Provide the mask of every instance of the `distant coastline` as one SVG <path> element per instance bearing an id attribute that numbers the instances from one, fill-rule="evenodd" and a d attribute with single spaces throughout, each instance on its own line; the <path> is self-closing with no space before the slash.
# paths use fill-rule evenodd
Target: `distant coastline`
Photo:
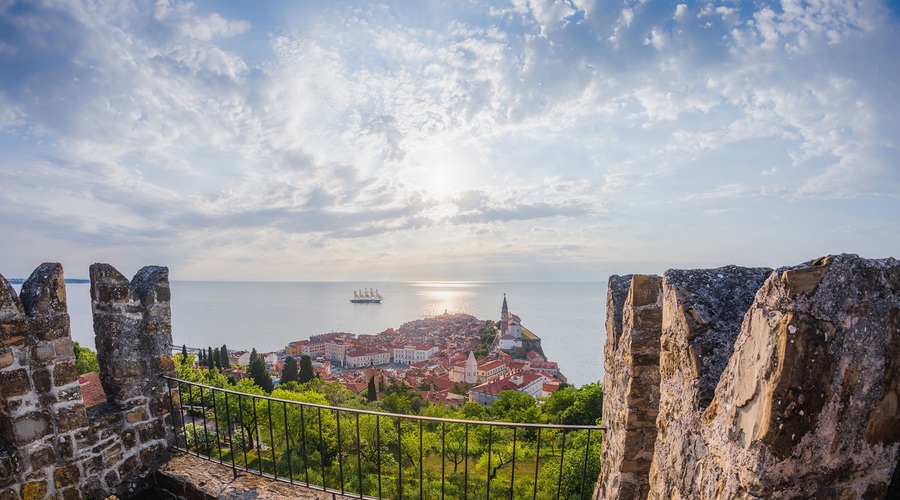
<path id="1" fill-rule="evenodd" d="M 65 283 L 79 284 L 90 283 L 89 279 L 66 278 Z M 9 284 L 24 284 L 27 278 L 12 278 L 7 280 Z"/>

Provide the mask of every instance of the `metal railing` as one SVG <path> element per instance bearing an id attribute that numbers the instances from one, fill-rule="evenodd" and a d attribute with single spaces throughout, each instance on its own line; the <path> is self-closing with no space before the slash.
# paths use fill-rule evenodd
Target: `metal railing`
<path id="1" fill-rule="evenodd" d="M 358 498 L 412 498 L 511 499 L 590 498 L 599 473 L 603 428 L 597 426 L 553 425 L 450 419 L 359 410 L 244 393 L 166 377 L 175 384 L 169 384 L 169 400 L 177 449 L 230 467 L 235 475 L 241 471 L 326 492 Z"/>

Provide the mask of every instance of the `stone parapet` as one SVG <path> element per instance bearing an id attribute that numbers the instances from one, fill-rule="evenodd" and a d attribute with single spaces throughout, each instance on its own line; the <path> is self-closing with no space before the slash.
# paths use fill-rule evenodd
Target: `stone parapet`
<path id="1" fill-rule="evenodd" d="M 174 437 L 165 382 L 159 375 L 175 373 L 168 347 L 171 343 L 171 316 L 168 303 L 168 280 L 166 268 L 150 267 L 142 269 L 131 284 L 106 263 L 91 266 L 93 310 L 99 362 L 109 403 L 86 409 L 81 394 L 69 326 L 63 268 L 59 263 L 43 263 L 31 274 L 18 295 L 6 279 L 0 276 L 0 498 L 63 498 L 104 497 L 110 494 L 129 495 L 145 486 L 153 463 L 163 459 Z"/>
<path id="2" fill-rule="evenodd" d="M 601 473 L 596 494 L 600 498 L 646 498 L 649 486 L 648 477 L 656 434 L 656 421 L 659 398 L 659 341 L 661 330 L 662 308 L 661 277 L 653 275 L 634 275 L 625 277 L 613 276 L 609 279 L 607 302 L 607 342 L 605 348 L 606 376 L 604 380 L 603 423 L 606 429 L 601 460 Z"/>
<path id="3" fill-rule="evenodd" d="M 629 341 L 629 309 L 636 305 L 631 293 L 623 304 L 621 278 L 611 278 L 607 311 L 608 330 L 603 420 L 607 429 L 597 498 L 721 499 L 732 498 L 882 498 L 900 488 L 897 470 L 900 448 L 900 263 L 895 259 L 868 260 L 846 253 L 775 270 L 729 267 L 706 270 L 672 270 L 665 272 L 660 291 L 661 323 L 658 338 L 658 398 L 654 401 L 652 386 L 644 398 L 626 396 L 638 384 L 645 390 L 650 377 L 638 380 L 635 359 L 646 359 L 648 347 Z M 653 443 L 629 438 L 631 418 L 658 414 Z M 653 452 L 646 485 L 629 482 L 644 471 L 643 463 L 632 458 L 644 456 L 649 447 Z"/>

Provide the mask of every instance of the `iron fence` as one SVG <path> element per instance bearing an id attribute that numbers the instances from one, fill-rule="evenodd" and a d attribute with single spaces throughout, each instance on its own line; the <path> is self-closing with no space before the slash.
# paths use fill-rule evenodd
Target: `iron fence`
<path id="1" fill-rule="evenodd" d="M 339 407 L 237 392 L 168 377 L 169 393 L 177 449 L 230 467 L 235 475 L 241 471 L 318 490 L 358 498 L 458 498 L 466 500 L 499 499 L 576 499 L 590 498 L 599 473 L 603 428 L 597 426 L 536 424 L 426 417 Z"/>

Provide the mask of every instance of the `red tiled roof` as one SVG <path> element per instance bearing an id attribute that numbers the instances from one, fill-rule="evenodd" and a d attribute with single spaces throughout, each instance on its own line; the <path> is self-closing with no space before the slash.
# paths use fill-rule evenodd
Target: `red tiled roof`
<path id="1" fill-rule="evenodd" d="M 86 408 L 102 403 L 107 401 L 98 372 L 89 372 L 78 377 L 78 381 L 81 387 L 82 397 Z"/>

